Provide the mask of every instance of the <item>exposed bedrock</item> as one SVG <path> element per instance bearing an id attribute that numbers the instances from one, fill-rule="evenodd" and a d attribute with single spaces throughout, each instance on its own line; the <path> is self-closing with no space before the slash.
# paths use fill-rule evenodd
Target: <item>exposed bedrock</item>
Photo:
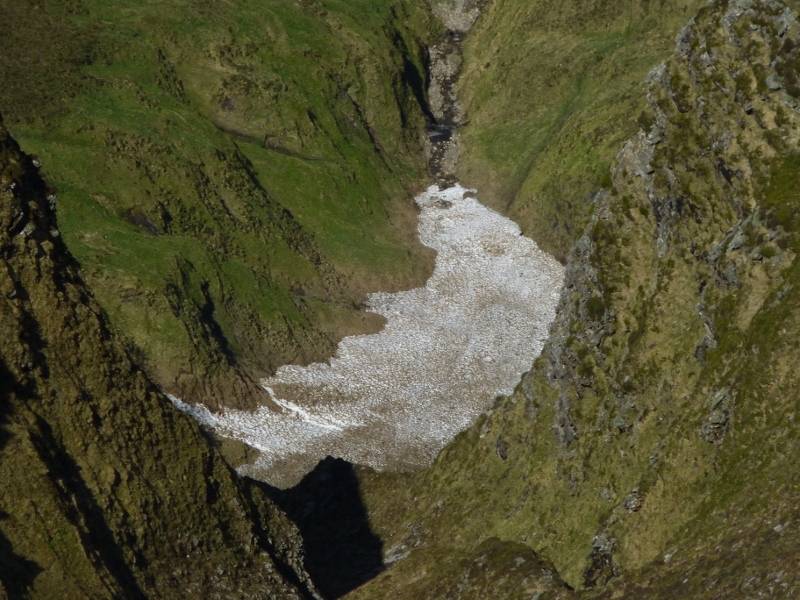
<path id="1" fill-rule="evenodd" d="M 428 96 L 432 117 L 429 129 L 426 150 L 430 171 L 437 183 L 446 187 L 456 182 L 456 173 L 459 157 L 459 128 L 464 122 L 463 109 L 458 97 L 457 83 L 463 67 L 463 39 L 476 22 L 487 0 L 431 0 L 433 12 L 444 27 L 442 38 L 429 47 Z"/>

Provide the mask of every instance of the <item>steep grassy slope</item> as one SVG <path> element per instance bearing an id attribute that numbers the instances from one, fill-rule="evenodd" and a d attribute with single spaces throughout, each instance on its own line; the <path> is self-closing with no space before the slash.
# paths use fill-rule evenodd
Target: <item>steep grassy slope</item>
<path id="1" fill-rule="evenodd" d="M 314 596 L 303 569 L 298 534 L 283 515 L 256 490 L 237 480 L 192 419 L 179 413 L 134 364 L 79 275 L 76 263 L 64 247 L 46 187 L 31 159 L 21 153 L 0 122 L 0 424 L 0 598 L 308 598 Z"/>
<path id="2" fill-rule="evenodd" d="M 331 353 L 339 336 L 377 326 L 356 309 L 365 291 L 406 286 L 424 277 L 429 262 L 414 236 L 415 216 L 409 193 L 424 174 L 422 138 L 425 124 L 424 45 L 431 28 L 425 5 L 408 1 L 281 0 L 229 2 L 108 2 L 101 0 L 47 0 L 38 4 L 0 1 L 0 22 L 15 24 L 0 36 L 0 110 L 23 147 L 37 156 L 58 195 L 64 238 L 113 323 L 144 353 L 143 359 L 160 384 L 188 399 L 246 404 L 254 400 L 252 379 L 284 363 L 319 359 Z"/>
<path id="3" fill-rule="evenodd" d="M 462 565 L 485 554 L 483 543 L 521 544 L 552 562 L 563 579 L 586 595 L 639 598 L 796 597 L 800 594 L 798 431 L 800 308 L 800 184 L 800 85 L 800 27 L 796 14 L 780 1 L 711 2 L 679 36 L 674 56 L 648 77 L 647 106 L 638 131 L 619 153 L 608 189 L 598 195 L 594 215 L 571 254 L 561 312 L 547 349 L 511 397 L 499 399 L 494 409 L 444 451 L 432 469 L 419 475 L 389 478 L 364 475 L 362 489 L 388 558 L 408 556 L 354 595 L 363 598 L 427 596 L 415 586 L 421 579 L 457 590 L 456 598 L 486 597 Z M 523 568 L 503 570 L 504 583 L 520 594 L 532 575 Z M 554 582 L 547 594 L 564 593 Z"/>
<path id="4" fill-rule="evenodd" d="M 638 130 L 637 118 L 644 106 L 640 83 L 648 71 L 671 51 L 675 35 L 700 4 L 700 0 L 627 1 L 495 0 L 486 5 L 483 16 L 467 40 L 464 72 L 459 84 L 467 122 L 464 128 L 460 177 L 520 223 L 525 233 L 563 260 L 593 211 L 592 193 L 608 183 L 611 165 L 622 143 Z"/>

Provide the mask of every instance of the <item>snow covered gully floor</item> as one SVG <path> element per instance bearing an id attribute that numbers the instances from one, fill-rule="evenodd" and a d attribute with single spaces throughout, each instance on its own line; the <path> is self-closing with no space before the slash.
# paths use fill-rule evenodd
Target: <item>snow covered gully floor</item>
<path id="1" fill-rule="evenodd" d="M 368 298 L 368 309 L 387 318 L 385 329 L 377 334 L 346 337 L 329 363 L 281 367 L 273 377 L 261 382 L 280 408 L 263 407 L 253 412 L 228 410 L 219 415 L 173 398 L 177 406 L 223 436 L 235 438 L 261 451 L 255 464 L 241 467 L 241 472 L 283 487 L 295 483 L 328 454 L 379 469 L 402 469 L 429 465 L 437 452 L 485 411 L 497 396 L 510 393 L 541 350 L 553 319 L 563 280 L 563 266 L 521 234 L 517 224 L 482 205 L 467 189 L 457 186 L 442 190 L 433 186 L 415 200 L 420 208 L 419 234 L 422 242 L 437 251 L 434 273 L 424 287 L 396 293 L 374 293 Z"/>

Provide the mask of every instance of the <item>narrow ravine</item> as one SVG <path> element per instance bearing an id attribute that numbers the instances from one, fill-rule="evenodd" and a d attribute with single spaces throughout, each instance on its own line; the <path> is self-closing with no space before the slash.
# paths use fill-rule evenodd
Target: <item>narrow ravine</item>
<path id="1" fill-rule="evenodd" d="M 454 185 L 457 181 L 455 173 L 459 155 L 459 128 L 464 124 L 464 111 L 459 101 L 457 86 L 463 63 L 463 40 L 480 15 L 480 9 L 486 0 L 432 0 L 432 10 L 444 27 L 445 32 L 441 40 L 430 48 L 429 86 L 428 93 L 430 108 L 435 122 L 429 124 L 427 151 L 427 157 L 431 174 L 437 185 L 444 188 Z"/>
<path id="2" fill-rule="evenodd" d="M 335 356 L 328 362 L 302 366 L 286 365 L 262 383 L 275 403 L 252 412 L 232 410 L 217 414 L 200 405 L 189 405 L 174 397 L 176 405 L 222 436 L 234 438 L 260 451 L 257 461 L 239 468 L 242 473 L 284 488 L 294 484 L 328 454 L 379 469 L 407 469 L 427 466 L 442 448 L 487 409 L 498 395 L 509 394 L 541 350 L 556 310 L 563 279 L 563 266 L 523 235 L 516 223 L 480 204 L 476 192 L 459 186 L 454 175 L 458 154 L 458 128 L 464 117 L 454 89 L 461 66 L 461 41 L 477 17 L 477 2 L 455 0 L 436 12 L 449 29 L 442 42 L 431 49 L 431 111 L 435 119 L 429 130 L 428 160 L 435 184 L 415 199 L 419 212 L 418 234 L 421 242 L 437 251 L 434 272 L 424 287 L 396 293 L 376 293 L 369 296 L 366 309 L 386 318 L 385 328 L 377 334 L 347 337 L 340 342 Z"/>

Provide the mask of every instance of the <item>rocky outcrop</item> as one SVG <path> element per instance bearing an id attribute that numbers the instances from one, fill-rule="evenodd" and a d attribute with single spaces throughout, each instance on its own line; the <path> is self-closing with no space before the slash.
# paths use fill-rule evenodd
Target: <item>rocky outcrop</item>
<path id="1" fill-rule="evenodd" d="M 465 34 L 470 30 L 480 16 L 481 10 L 488 0 L 430 0 L 432 7 L 434 13 L 448 31 Z"/>
<path id="2" fill-rule="evenodd" d="M 442 188 L 457 182 L 456 172 L 459 159 L 460 136 L 459 129 L 464 125 L 464 112 L 457 91 L 458 80 L 463 68 L 463 43 L 465 37 L 477 20 L 487 0 L 431 0 L 431 9 L 445 30 L 441 39 L 430 46 L 428 64 L 428 100 L 431 114 L 426 151 L 430 172 Z"/>
<path id="3" fill-rule="evenodd" d="M 312 598 L 316 595 L 303 568 L 299 536 L 286 517 L 257 490 L 239 481 L 192 419 L 179 413 L 134 363 L 82 279 L 77 264 L 64 246 L 56 215 L 59 200 L 38 174 L 38 161 L 24 155 L 0 123 L 0 425 L 0 597 L 33 598 Z"/>
<path id="4" fill-rule="evenodd" d="M 457 600 L 474 600 L 492 598 L 507 600 L 574 600 L 578 596 L 560 578 L 552 565 L 542 559 L 528 547 L 523 544 L 488 538 L 466 553 L 450 548 L 426 548 L 412 554 L 369 584 L 348 596 L 354 600 L 362 600 L 379 597 L 402 599 L 423 598 Z"/>

